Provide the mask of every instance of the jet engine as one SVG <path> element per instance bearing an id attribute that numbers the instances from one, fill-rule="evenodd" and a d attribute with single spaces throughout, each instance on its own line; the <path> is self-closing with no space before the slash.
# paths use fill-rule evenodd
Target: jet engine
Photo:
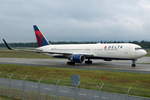
<path id="1" fill-rule="evenodd" d="M 74 54 L 76 55 L 71 55 L 69 58 L 70 61 L 73 62 L 77 63 L 81 63 L 85 60 L 85 56 L 80 54 Z"/>

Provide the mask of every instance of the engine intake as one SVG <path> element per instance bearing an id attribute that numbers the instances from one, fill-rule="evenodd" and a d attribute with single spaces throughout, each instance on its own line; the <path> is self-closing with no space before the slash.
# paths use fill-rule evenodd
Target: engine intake
<path id="1" fill-rule="evenodd" d="M 85 56 L 80 54 L 74 54 L 76 55 L 71 55 L 69 58 L 70 61 L 73 62 L 77 63 L 81 63 L 85 60 Z"/>

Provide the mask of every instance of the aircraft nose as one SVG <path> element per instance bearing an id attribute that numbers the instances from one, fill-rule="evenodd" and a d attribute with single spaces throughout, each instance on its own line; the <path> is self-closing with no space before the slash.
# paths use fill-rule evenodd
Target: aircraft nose
<path id="1" fill-rule="evenodd" d="M 143 51 L 145 51 L 145 55 L 147 55 L 148 54 L 146 50 Z"/>
<path id="2" fill-rule="evenodd" d="M 147 51 L 146 50 L 142 50 L 141 53 L 143 56 L 147 55 Z"/>

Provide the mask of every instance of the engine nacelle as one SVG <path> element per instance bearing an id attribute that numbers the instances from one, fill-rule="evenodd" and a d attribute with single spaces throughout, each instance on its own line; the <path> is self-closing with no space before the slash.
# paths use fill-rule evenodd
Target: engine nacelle
<path id="1" fill-rule="evenodd" d="M 74 54 L 76 55 L 71 55 L 69 58 L 70 61 L 77 63 L 81 63 L 85 60 L 85 56 L 80 54 Z"/>

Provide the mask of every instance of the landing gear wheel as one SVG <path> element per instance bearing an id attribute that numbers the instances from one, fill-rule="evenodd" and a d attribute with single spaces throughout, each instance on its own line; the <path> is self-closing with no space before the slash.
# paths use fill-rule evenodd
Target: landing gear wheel
<path id="1" fill-rule="evenodd" d="M 130 66 L 135 67 L 136 67 L 136 60 L 132 60 L 132 65 Z"/>
<path id="2" fill-rule="evenodd" d="M 133 64 L 130 66 L 135 67 L 136 67 L 136 64 Z"/>
<path id="3" fill-rule="evenodd" d="M 86 61 L 85 60 L 85 64 L 92 64 L 92 61 L 90 60 Z"/>
<path id="4" fill-rule="evenodd" d="M 67 62 L 67 65 L 75 65 L 75 62 Z"/>

